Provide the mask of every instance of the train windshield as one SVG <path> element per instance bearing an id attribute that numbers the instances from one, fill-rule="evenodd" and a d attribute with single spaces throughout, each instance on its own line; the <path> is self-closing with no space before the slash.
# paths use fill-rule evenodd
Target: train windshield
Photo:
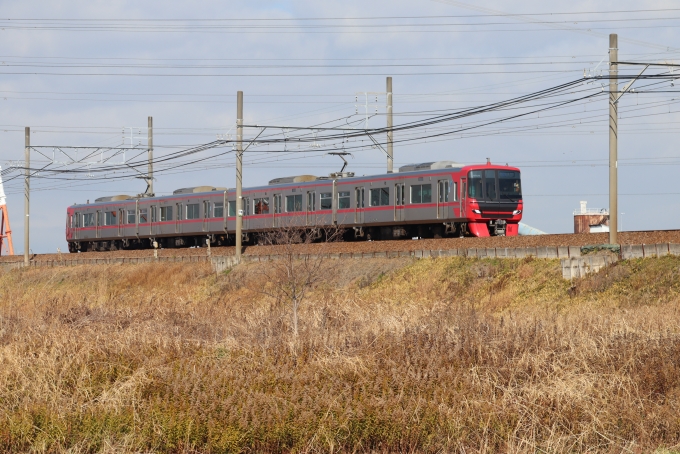
<path id="1" fill-rule="evenodd" d="M 483 198 L 483 190 L 482 171 L 470 171 L 468 175 L 468 194 L 470 198 Z"/>
<path id="2" fill-rule="evenodd" d="M 518 201 L 522 199 L 520 173 L 517 171 L 495 170 L 485 169 L 470 171 L 468 175 L 468 197 L 481 200 L 496 201 Z"/>
<path id="3" fill-rule="evenodd" d="M 520 173 L 516 171 L 510 171 L 498 170 L 500 200 L 506 200 L 517 201 L 522 198 L 521 189 Z"/>

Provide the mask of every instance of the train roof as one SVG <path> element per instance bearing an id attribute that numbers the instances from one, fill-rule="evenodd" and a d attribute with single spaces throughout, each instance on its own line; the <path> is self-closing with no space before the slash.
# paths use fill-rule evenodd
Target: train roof
<path id="1" fill-rule="evenodd" d="M 450 161 L 438 161 L 415 164 L 401 166 L 398 172 L 358 176 L 351 172 L 331 174 L 327 177 L 318 177 L 311 175 L 304 175 L 271 179 L 268 185 L 263 185 L 248 187 L 247 190 L 257 190 L 270 191 L 275 188 L 295 186 L 296 187 L 317 184 L 321 182 L 344 181 L 348 180 L 357 181 L 385 178 L 393 179 L 399 175 L 411 175 L 429 172 L 441 173 L 448 171 L 459 171 L 483 168 L 497 169 L 501 168 L 519 171 L 519 168 L 506 165 L 497 165 L 492 163 L 467 165 L 457 163 Z M 87 206 L 103 204 L 109 205 L 113 202 L 130 202 L 134 200 L 149 200 L 162 199 L 187 195 L 232 192 L 236 188 L 230 188 L 210 186 L 199 186 L 197 187 L 183 188 L 173 191 L 173 195 L 165 196 L 156 196 L 150 197 L 142 195 L 132 196 L 122 195 L 97 198 L 94 203 L 75 204 L 71 206 Z"/>

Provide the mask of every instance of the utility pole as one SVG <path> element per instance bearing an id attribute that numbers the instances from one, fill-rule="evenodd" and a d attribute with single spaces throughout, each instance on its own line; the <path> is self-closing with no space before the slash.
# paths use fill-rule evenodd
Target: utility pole
<path id="1" fill-rule="evenodd" d="M 618 34 L 609 34 L 609 59 L 610 63 L 609 70 L 609 176 L 609 244 L 618 244 L 618 221 L 617 217 L 618 209 L 618 155 L 618 142 L 617 138 L 618 134 L 618 59 Z"/>
<path id="2" fill-rule="evenodd" d="M 148 118 L 148 160 L 147 183 L 147 195 L 152 196 L 154 195 L 153 180 L 153 119 L 150 115 Z"/>
<path id="3" fill-rule="evenodd" d="M 25 191 L 25 201 L 24 208 L 25 212 L 24 235 L 24 265 L 29 266 L 29 251 L 30 247 L 29 234 L 30 192 L 30 127 L 25 127 L 25 183 L 24 187 Z"/>
<path id="4" fill-rule="evenodd" d="M 237 91 L 237 134 L 236 167 L 236 253 L 236 259 L 237 263 L 241 263 L 242 245 L 242 216 L 243 212 L 242 207 L 242 169 L 243 141 L 243 91 Z"/>
<path id="5" fill-rule="evenodd" d="M 393 111 L 392 77 L 387 77 L 386 82 L 387 116 L 386 114 L 387 122 L 387 173 L 393 173 L 393 160 L 394 156 L 393 151 Z"/>

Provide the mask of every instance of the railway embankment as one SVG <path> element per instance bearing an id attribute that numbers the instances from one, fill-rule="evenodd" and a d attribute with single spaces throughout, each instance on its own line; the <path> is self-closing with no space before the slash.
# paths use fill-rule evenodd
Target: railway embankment
<path id="1" fill-rule="evenodd" d="M 292 253 L 297 257 L 322 255 L 331 259 L 384 258 L 413 257 L 418 258 L 436 257 L 501 258 L 518 258 L 533 257 L 541 259 L 560 259 L 564 279 L 571 279 L 595 272 L 620 259 L 660 257 L 667 255 L 680 255 L 680 231 L 656 231 L 652 232 L 627 232 L 621 234 L 623 244 L 614 246 L 597 245 L 596 241 L 606 241 L 607 234 L 555 235 L 512 237 L 425 239 L 413 241 L 351 242 L 304 244 L 296 246 L 246 246 L 242 259 L 245 263 L 277 260 Z M 143 250 L 105 252 L 42 254 L 32 256 L 27 266 L 36 267 L 118 264 L 162 263 L 210 263 L 216 272 L 221 272 L 236 265 L 233 247 L 207 248 Z M 23 256 L 0 257 L 0 268 L 7 271 L 24 267 Z M 677 240 L 677 243 L 655 243 L 661 240 Z M 642 240 L 648 243 L 635 244 L 631 242 Z"/>
<path id="2" fill-rule="evenodd" d="M 290 301 L 275 297 L 270 263 L 250 262 L 224 273 L 215 273 L 208 263 L 197 262 L 28 268 L 0 274 L 0 451 L 212 452 L 367 451 L 396 452 L 623 451 L 646 452 L 678 448 L 680 424 L 680 257 L 668 255 L 656 259 L 619 261 L 585 277 L 568 281 L 563 279 L 559 261 L 531 257 L 497 260 L 468 257 L 442 257 L 436 260 L 381 257 L 322 261 L 324 279 L 314 284 L 299 305 L 299 335 L 292 334 Z"/>
<path id="3" fill-rule="evenodd" d="M 437 250 L 507 248 L 558 247 L 581 246 L 604 244 L 608 242 L 608 233 L 596 233 L 594 234 L 559 234 L 528 236 L 473 238 L 454 238 L 363 242 L 341 242 L 325 245 L 320 244 L 304 245 L 305 253 L 316 253 L 320 252 L 342 254 L 357 253 L 407 252 L 421 250 Z M 154 258 L 154 250 L 121 250 L 112 252 L 90 252 L 74 254 L 62 253 L 32 255 L 31 260 L 36 262 L 66 260 L 73 258 L 82 259 L 101 259 Z M 667 231 L 623 232 L 619 234 L 620 245 L 665 244 L 680 244 L 680 230 L 669 230 Z M 160 249 L 156 252 L 159 258 L 193 257 L 208 257 L 208 248 L 188 248 L 186 249 Z M 275 246 L 266 246 L 253 245 L 245 247 L 244 255 L 270 255 L 278 253 Z M 210 251 L 211 256 L 225 256 L 234 255 L 234 247 L 213 247 Z M 23 261 L 23 256 L 0 256 L 0 263 Z"/>

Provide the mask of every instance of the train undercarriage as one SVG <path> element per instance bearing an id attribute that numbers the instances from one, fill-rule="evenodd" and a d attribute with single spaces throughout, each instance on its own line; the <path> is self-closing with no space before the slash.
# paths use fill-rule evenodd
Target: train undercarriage
<path id="1" fill-rule="evenodd" d="M 364 226 L 343 228 L 341 236 L 342 241 L 374 241 L 425 238 L 447 238 L 473 236 L 506 236 L 506 220 L 491 220 L 484 223 L 469 224 L 465 222 L 457 223 L 409 224 L 397 226 Z M 232 232 L 222 234 L 201 234 L 147 238 L 134 238 L 70 241 L 68 247 L 70 253 L 86 252 L 151 249 L 156 248 L 162 249 L 200 247 L 235 246 L 235 236 Z M 242 238 L 242 245 L 266 244 L 265 237 L 270 231 L 244 232 Z M 315 241 L 323 241 L 324 236 L 316 233 Z M 480 235 L 479 227 L 489 232 L 485 235 Z"/>

